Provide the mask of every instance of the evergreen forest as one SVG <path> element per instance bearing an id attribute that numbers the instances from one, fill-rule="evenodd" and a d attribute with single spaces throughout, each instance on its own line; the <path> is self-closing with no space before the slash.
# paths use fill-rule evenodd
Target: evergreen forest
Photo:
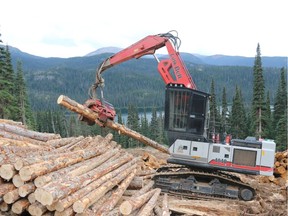
<path id="1" fill-rule="evenodd" d="M 57 105 L 57 98 L 62 94 L 82 103 L 89 97 L 88 90 L 95 80 L 95 74 L 97 66 L 110 55 L 102 54 L 94 56 L 63 59 L 53 58 L 46 61 L 36 57 L 30 58 L 28 62 L 26 58 L 13 59 L 8 46 L 0 46 L 0 118 L 9 119 L 22 122 L 32 129 L 42 132 L 57 133 L 63 137 L 78 136 L 100 135 L 104 136 L 108 133 L 113 133 L 115 140 L 125 148 L 137 147 L 142 146 L 139 142 L 99 126 L 89 126 L 78 120 L 78 116 Z M 219 66 L 193 63 L 185 60 L 186 66 L 193 78 L 199 90 L 207 92 L 211 95 L 209 111 L 210 118 L 209 131 L 209 138 L 213 133 L 226 134 L 231 134 L 233 138 L 244 139 L 248 136 L 275 140 L 278 151 L 287 149 L 287 67 L 263 67 L 262 62 L 260 45 L 258 44 L 256 50 L 254 63 L 251 67 L 245 66 Z M 157 72 L 157 63 L 152 59 L 144 58 L 129 61 L 111 68 L 103 76 L 105 80 L 104 97 L 113 104 L 117 112 L 117 121 L 160 143 L 167 145 L 167 139 L 164 129 L 164 103 L 165 85 Z M 147 118 L 147 112 L 152 113 L 151 119 Z M 122 114 L 127 114 L 127 119 L 123 120 Z"/>

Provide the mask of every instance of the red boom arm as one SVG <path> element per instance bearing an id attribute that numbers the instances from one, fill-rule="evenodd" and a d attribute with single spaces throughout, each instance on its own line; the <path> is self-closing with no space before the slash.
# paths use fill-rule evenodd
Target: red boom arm
<path id="1" fill-rule="evenodd" d="M 96 82 L 94 85 L 94 89 L 95 89 L 104 82 L 101 76 L 101 73 L 108 68 L 134 58 L 138 59 L 139 58 L 145 55 L 154 54 L 156 50 L 166 46 L 167 50 L 169 54 L 169 58 L 158 61 L 158 70 L 166 85 L 167 84 L 181 84 L 188 88 L 193 89 L 197 89 L 197 88 L 193 80 L 183 62 L 175 45 L 177 38 L 170 33 L 165 34 L 161 34 L 148 36 L 112 56 L 103 61 L 98 70 L 96 76 Z M 169 73 L 171 68 L 173 68 L 173 74 Z M 171 41 L 175 42 L 173 47 Z"/>

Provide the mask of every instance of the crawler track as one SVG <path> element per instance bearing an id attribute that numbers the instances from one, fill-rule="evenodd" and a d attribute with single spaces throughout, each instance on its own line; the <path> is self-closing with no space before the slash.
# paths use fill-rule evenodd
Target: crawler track
<path id="1" fill-rule="evenodd" d="M 155 186 L 161 188 L 163 192 L 167 192 L 171 194 L 194 198 L 205 199 L 211 199 L 209 198 L 218 199 L 238 199 L 246 201 L 252 200 L 255 195 L 255 191 L 252 187 L 247 184 L 243 183 L 239 178 L 233 175 L 227 173 L 216 171 L 203 171 L 191 169 L 187 167 L 179 165 L 169 165 L 160 168 L 157 172 L 153 178 L 155 182 Z"/>

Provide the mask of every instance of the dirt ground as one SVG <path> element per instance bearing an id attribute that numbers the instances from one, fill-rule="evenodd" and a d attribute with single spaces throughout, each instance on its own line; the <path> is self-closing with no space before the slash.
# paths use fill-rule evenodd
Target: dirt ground
<path id="1" fill-rule="evenodd" d="M 287 182 L 285 186 L 279 186 L 272 183 L 261 183 L 260 176 L 253 176 L 237 174 L 241 179 L 241 180 L 249 184 L 256 189 L 256 194 L 255 199 L 251 201 L 229 200 L 212 200 L 189 199 L 182 197 L 169 195 L 168 200 L 169 208 L 172 215 L 211 216 L 234 216 L 243 215 L 251 216 L 249 215 L 272 216 L 288 216 L 287 205 Z M 127 151 L 136 156 L 142 156 L 145 152 L 154 155 L 157 159 L 166 160 L 168 156 L 152 148 L 149 147 L 145 148 L 128 149 Z M 159 200 L 159 205 L 161 206 L 162 195 Z"/>

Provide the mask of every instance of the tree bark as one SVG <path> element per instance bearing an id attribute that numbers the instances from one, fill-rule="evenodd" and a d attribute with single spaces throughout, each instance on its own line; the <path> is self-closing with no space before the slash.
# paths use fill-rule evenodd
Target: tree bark
<path id="1" fill-rule="evenodd" d="M 139 133 L 128 128 L 123 125 L 114 122 L 110 120 L 106 120 L 108 121 L 104 124 L 104 126 L 114 130 L 121 134 L 126 135 L 139 141 L 146 145 L 148 145 L 162 152 L 169 154 L 169 150 L 167 148 L 160 144 L 140 134 Z M 92 121 L 94 121 L 98 119 L 98 114 L 80 104 L 75 101 L 72 100 L 66 96 L 62 95 L 60 95 L 57 101 L 57 103 L 65 107 L 70 110 L 79 114 Z"/>
<path id="2" fill-rule="evenodd" d="M 53 160 L 53 159 L 48 161 L 44 161 L 40 163 L 33 164 L 29 166 L 24 166 L 24 167 L 20 169 L 19 174 L 22 180 L 25 181 L 33 180 L 34 179 L 38 176 L 60 169 L 79 162 L 99 155 L 106 151 L 106 149 L 100 149 L 96 147 L 94 148 L 93 148 L 82 150 L 77 151 L 70 154 L 59 157 Z"/>
<path id="3" fill-rule="evenodd" d="M 134 169 L 136 166 L 137 160 L 140 158 L 136 158 L 131 161 L 110 172 L 108 172 L 101 177 L 99 175 L 99 178 L 95 178 L 93 182 L 92 182 L 86 186 L 84 186 L 79 190 L 63 199 L 57 202 L 56 209 L 56 210 L 60 212 L 72 205 L 75 202 L 86 195 L 87 194 L 99 187 L 104 183 L 108 181 L 128 169 L 129 170 Z"/>
<path id="4" fill-rule="evenodd" d="M 81 199 L 77 201 L 73 204 L 73 210 L 77 213 L 81 213 L 90 206 L 96 202 L 110 190 L 116 185 L 124 179 L 132 171 L 129 169 L 124 171 L 109 181 L 104 183 L 100 187 L 95 190 L 91 191 L 91 192 Z M 136 166 L 134 169 L 134 172 L 136 172 Z"/>
<path id="5" fill-rule="evenodd" d="M 138 214 L 142 216 L 147 216 L 151 215 L 151 211 L 152 212 L 154 207 L 155 207 L 159 196 L 161 192 L 161 189 L 157 188 L 154 190 L 156 190 L 154 194 L 147 203 L 144 207 Z"/>
<path id="6" fill-rule="evenodd" d="M 121 213 L 121 214 L 125 215 L 129 215 L 134 211 L 140 208 L 156 193 L 156 189 L 154 189 L 147 192 L 140 196 L 136 197 L 132 197 L 129 199 L 125 201 L 120 205 L 119 209 Z"/>
<path id="7" fill-rule="evenodd" d="M 162 212 L 163 212 L 162 216 L 170 216 L 170 213 L 168 205 L 168 196 L 166 192 L 163 197 L 162 208 Z"/>
<path id="8" fill-rule="evenodd" d="M 61 177 L 67 175 L 70 177 L 74 177 L 78 175 L 79 176 L 95 168 L 116 154 L 120 150 L 116 149 L 112 149 L 99 156 L 92 158 L 65 168 L 58 170 L 60 171 L 56 171 L 37 177 L 34 181 L 34 182 L 37 187 L 42 187 L 52 181 L 63 178 Z"/>
<path id="9" fill-rule="evenodd" d="M 132 180 L 135 176 L 137 169 L 133 169 L 135 170 L 125 178 L 119 186 L 114 193 L 112 193 L 111 197 L 108 199 L 106 201 L 102 206 L 97 212 L 95 215 L 98 216 L 104 215 L 106 214 L 114 208 L 122 196 L 124 192 L 127 188 L 129 184 L 130 184 Z"/>
<path id="10" fill-rule="evenodd" d="M 135 176 L 132 181 L 131 180 L 129 187 L 128 185 L 128 189 L 139 189 L 143 188 L 144 185 L 144 181 L 142 177 L 136 176 Z"/>
<path id="11" fill-rule="evenodd" d="M 54 183 L 52 182 L 46 185 L 42 188 L 37 188 L 35 192 L 36 198 L 36 199 L 44 205 L 50 205 L 55 202 L 71 194 L 78 190 L 82 187 L 84 187 L 93 181 L 106 174 L 117 168 L 128 161 L 133 159 L 133 155 L 125 154 L 117 159 L 117 160 L 108 162 L 108 161 L 104 164 L 89 172 L 78 177 L 62 182 L 56 182 Z"/>
<path id="12" fill-rule="evenodd" d="M 0 129 L 8 132 L 11 133 L 26 137 L 36 140 L 43 141 L 45 142 L 52 139 L 57 139 L 62 137 L 58 134 L 46 133 L 38 132 L 27 129 L 13 125 L 2 123 L 0 123 Z"/>
<path id="13" fill-rule="evenodd" d="M 154 181 L 149 181 L 144 187 L 139 190 L 134 194 L 133 193 L 132 198 L 140 196 L 144 194 L 152 189 L 154 185 Z"/>

